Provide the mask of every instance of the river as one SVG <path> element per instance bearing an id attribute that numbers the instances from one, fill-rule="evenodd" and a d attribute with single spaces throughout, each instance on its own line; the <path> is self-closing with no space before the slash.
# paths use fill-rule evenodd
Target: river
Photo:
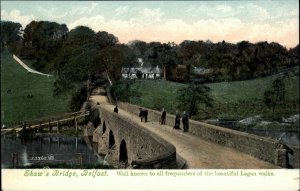
<path id="1" fill-rule="evenodd" d="M 103 157 L 96 155 L 89 145 L 86 142 L 83 137 L 79 136 L 56 135 L 40 134 L 36 138 L 27 140 L 22 139 L 10 135 L 6 135 L 1 137 L 1 168 L 12 168 L 14 164 L 19 168 L 39 168 L 49 166 L 53 168 L 109 168 L 108 164 L 103 160 Z"/>

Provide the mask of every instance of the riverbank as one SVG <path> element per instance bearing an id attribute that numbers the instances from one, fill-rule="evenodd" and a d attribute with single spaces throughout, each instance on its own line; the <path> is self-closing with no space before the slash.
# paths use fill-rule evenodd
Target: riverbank
<path id="1" fill-rule="evenodd" d="M 19 124 L 23 121 L 31 121 L 39 119 L 46 116 L 52 116 L 70 112 L 68 105 L 71 97 L 69 93 L 59 97 L 54 97 L 53 93 L 55 77 L 49 77 L 38 75 L 33 73 L 29 73 L 13 59 L 12 55 L 5 49 L 1 54 L 1 127 L 3 123 L 8 127 L 14 126 Z"/>

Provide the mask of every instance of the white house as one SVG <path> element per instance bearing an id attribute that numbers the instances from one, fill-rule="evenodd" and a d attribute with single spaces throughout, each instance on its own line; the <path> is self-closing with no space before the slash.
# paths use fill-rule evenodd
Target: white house
<path id="1" fill-rule="evenodd" d="M 194 67 L 193 66 L 192 70 L 194 74 L 201 74 L 199 75 L 203 74 L 207 74 L 212 72 L 212 70 L 208 68 Z"/>
<path id="2" fill-rule="evenodd" d="M 143 62 L 142 58 L 138 58 L 138 63 L 139 61 L 140 65 L 139 67 L 129 68 L 122 68 L 122 77 L 126 79 L 136 79 L 137 77 L 137 73 L 139 70 L 142 74 L 142 78 L 147 79 L 155 79 L 160 78 L 161 70 L 158 66 L 154 67 L 145 67 L 143 66 Z"/>
<path id="3" fill-rule="evenodd" d="M 160 78 L 161 70 L 158 66 L 154 68 L 148 67 L 144 67 L 126 68 L 122 68 L 122 77 L 126 79 L 136 79 L 137 77 L 137 73 L 139 70 L 142 74 L 142 78 L 147 79 L 155 79 Z"/>

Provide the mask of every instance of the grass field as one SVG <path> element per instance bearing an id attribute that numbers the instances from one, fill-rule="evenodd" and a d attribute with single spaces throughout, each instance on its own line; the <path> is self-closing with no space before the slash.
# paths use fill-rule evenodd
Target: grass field
<path id="1" fill-rule="evenodd" d="M 193 117 L 195 119 L 205 119 L 216 118 L 228 120 L 236 120 L 256 115 L 263 115 L 263 117 L 271 119 L 279 119 L 283 116 L 290 116 L 299 113 L 299 75 L 292 74 L 285 78 L 286 90 L 286 98 L 285 103 L 277 108 L 273 114 L 272 110 L 266 107 L 263 101 L 263 96 L 265 91 L 270 88 L 272 83 L 280 74 L 246 81 L 244 81 L 213 83 L 208 85 L 211 89 L 211 94 L 214 100 L 213 108 L 208 108 L 204 106 L 200 106 L 201 110 L 199 114 Z M 176 96 L 177 90 L 187 86 L 184 84 L 159 80 L 137 80 L 132 84 L 132 88 L 141 94 L 140 99 L 134 98 L 129 99 L 131 103 L 154 109 L 166 108 L 169 113 L 175 113 L 177 104 Z M 299 67 L 295 67 L 295 71 L 299 71 Z"/>
<path id="2" fill-rule="evenodd" d="M 56 77 L 48 77 L 35 74 L 29 73 L 16 62 L 9 53 L 5 50 L 1 55 L 1 123 L 9 126 L 17 124 L 25 120 L 29 121 L 38 119 L 42 117 L 49 116 L 58 115 L 69 111 L 68 102 L 70 98 L 70 95 L 62 96 L 58 98 L 53 97 L 53 83 Z M 33 98 L 28 98 L 28 95 L 33 95 Z"/>

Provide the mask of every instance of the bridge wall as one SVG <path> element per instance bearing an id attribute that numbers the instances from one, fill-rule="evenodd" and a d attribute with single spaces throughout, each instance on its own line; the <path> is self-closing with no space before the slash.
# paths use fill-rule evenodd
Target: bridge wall
<path id="1" fill-rule="evenodd" d="M 102 122 L 96 129 L 93 134 L 93 141 L 98 143 L 98 153 L 105 155 L 105 160 L 110 164 L 118 168 L 144 168 L 142 169 L 151 168 L 169 168 L 170 164 L 176 162 L 176 151 L 175 147 L 162 139 L 151 132 L 143 128 L 139 127 L 139 125 L 120 115 L 109 110 L 104 107 L 98 106 L 100 113 L 100 117 Z M 125 142 L 127 153 L 127 161 L 120 160 L 120 156 L 122 152 L 121 143 L 123 144 L 123 155 L 124 153 L 124 144 Z M 112 146 L 112 140 L 112 136 L 114 140 L 114 144 Z"/>
<path id="2" fill-rule="evenodd" d="M 247 133 L 229 129 L 192 120 L 189 120 L 189 132 L 203 139 L 220 144 L 221 145 L 232 148 L 250 155 L 257 158 L 274 164 L 279 166 L 286 167 L 287 162 L 287 158 L 285 153 L 281 152 L 283 145 L 277 141 L 272 139 L 259 136 Z M 118 103 L 118 107 L 134 114 L 138 116 L 140 106 L 138 106 L 126 103 Z M 160 121 L 161 114 L 162 113 L 154 110 L 148 109 L 148 121 Z M 175 123 L 175 116 L 167 113 L 166 124 L 173 127 Z M 181 125 L 181 130 L 182 128 L 182 122 Z"/>

